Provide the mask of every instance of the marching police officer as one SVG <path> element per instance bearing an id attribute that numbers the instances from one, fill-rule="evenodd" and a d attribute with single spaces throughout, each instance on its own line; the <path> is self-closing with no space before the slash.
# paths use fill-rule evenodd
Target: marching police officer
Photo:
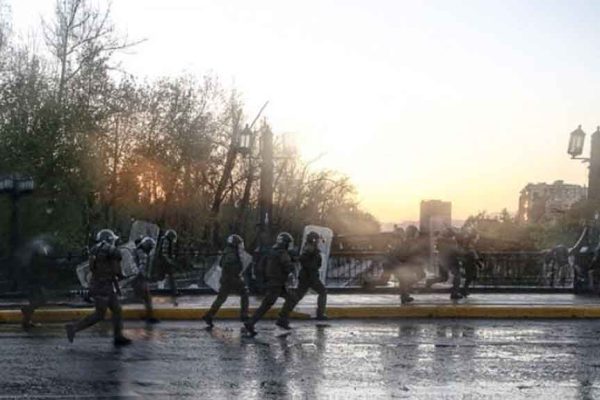
<path id="1" fill-rule="evenodd" d="M 153 238 L 147 236 L 142 238 L 136 246 L 135 259 L 138 269 L 138 273 L 131 284 L 136 297 L 144 302 L 146 313 L 145 321 L 149 323 L 157 323 L 160 321 L 154 317 L 152 302 L 152 299 L 149 287 L 149 282 L 150 264 L 151 260 L 150 255 L 155 246 L 155 242 Z"/>
<path id="2" fill-rule="evenodd" d="M 91 326 L 104 319 L 107 309 L 110 309 L 112 316 L 114 344 L 118 346 L 131 344 L 131 340 L 125 337 L 122 332 L 122 320 L 121 307 L 118 296 L 120 292 L 118 280 L 123 278 L 121 267 L 121 252 L 114 246 L 118 237 L 110 229 L 102 229 L 96 236 L 97 243 L 90 251 L 89 263 L 91 272 L 90 293 L 94 300 L 95 311 L 78 322 L 65 325 L 68 341 L 73 342 L 76 333 Z"/>
<path id="3" fill-rule="evenodd" d="M 293 303 L 286 301 L 282 310 L 282 314 L 287 316 L 306 294 L 309 289 L 313 289 L 318 294 L 317 305 L 317 320 L 327 320 L 328 318 L 325 312 L 326 308 L 327 294 L 326 288 L 320 280 L 319 271 L 321 267 L 322 261 L 319 245 L 320 235 L 316 232 L 312 231 L 307 234 L 306 243 L 300 256 L 301 268 L 299 274 L 299 281 L 297 290 L 295 296 L 288 298 L 293 299 Z"/>
<path id="4" fill-rule="evenodd" d="M 470 294 L 470 285 L 474 282 L 477 277 L 477 271 L 481 264 L 481 260 L 475 248 L 476 243 L 478 239 L 478 235 L 474 232 L 467 232 L 461 237 L 462 253 L 462 262 L 465 274 L 465 280 L 460 294 L 464 297 L 468 297 Z"/>
<path id="5" fill-rule="evenodd" d="M 413 225 L 406 228 L 406 234 L 404 240 L 400 242 L 388 253 L 384 267 L 387 273 L 394 273 L 399 281 L 399 288 L 401 303 L 405 305 L 415 300 L 410 294 L 414 285 L 419 281 L 425 277 L 424 266 L 429 247 L 425 237 L 421 236 L 417 228 Z"/>
<path id="6" fill-rule="evenodd" d="M 176 249 L 177 235 L 176 231 L 172 229 L 168 229 L 162 236 L 159 241 L 157 255 L 156 264 L 159 274 L 158 279 L 162 281 L 166 277 L 168 280 L 174 306 L 178 305 L 177 300 L 178 292 L 174 276 L 176 264 Z"/>
<path id="7" fill-rule="evenodd" d="M 286 302 L 293 302 L 293 298 L 286 288 L 285 285 L 289 275 L 294 268 L 290 251 L 293 246 L 293 238 L 288 232 L 282 232 L 277 236 L 275 244 L 269 253 L 265 272 L 266 284 L 266 293 L 261 304 L 252 317 L 244 323 L 247 332 L 253 335 L 257 334 L 254 328 L 255 325 L 273 305 L 279 297 L 283 297 Z M 282 309 L 276 324 L 285 329 L 292 329 L 289 325 L 288 318 L 289 306 L 288 309 Z"/>
<path id="8" fill-rule="evenodd" d="M 46 294 L 45 283 L 48 278 L 48 271 L 50 264 L 49 258 L 52 248 L 48 242 L 42 238 L 37 238 L 26 244 L 19 253 L 18 258 L 21 270 L 24 275 L 23 279 L 29 303 L 21 308 L 22 318 L 22 326 L 25 331 L 38 326 L 31 321 L 36 309 L 46 305 Z"/>
<path id="9" fill-rule="evenodd" d="M 461 256 L 456 237 L 456 234 L 450 229 L 449 229 L 438 239 L 437 244 L 440 260 L 440 268 L 447 280 L 448 272 L 452 275 L 452 285 L 450 298 L 453 300 L 461 299 L 463 297 L 460 292 L 461 275 L 460 272 L 460 256 Z"/>
<path id="10" fill-rule="evenodd" d="M 238 235 L 234 234 L 227 237 L 227 244 L 224 250 L 220 263 L 222 270 L 219 293 L 208 312 L 203 316 L 203 320 L 205 321 L 209 328 L 213 328 L 213 318 L 223 304 L 231 293 L 237 293 L 240 297 L 240 317 L 243 322 L 248 319 L 248 313 L 249 301 L 248 292 L 243 277 L 245 270 L 239 253 L 244 250 L 244 244 L 243 239 Z"/>

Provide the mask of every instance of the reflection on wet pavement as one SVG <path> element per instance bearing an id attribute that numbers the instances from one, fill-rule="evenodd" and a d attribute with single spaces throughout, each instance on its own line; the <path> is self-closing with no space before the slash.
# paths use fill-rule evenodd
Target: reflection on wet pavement
<path id="1" fill-rule="evenodd" d="M 600 395 L 598 379 L 600 364 L 600 328 L 594 321 L 424 320 L 353 321 L 345 320 L 319 324 L 312 321 L 294 321 L 294 332 L 286 333 L 267 321 L 258 325 L 259 335 L 253 339 L 244 337 L 237 322 L 226 321 L 207 332 L 199 322 L 163 322 L 157 326 L 129 323 L 125 332 L 136 341 L 129 348 L 117 349 L 112 347 L 109 324 L 81 333 L 72 345 L 66 341 L 62 325 L 49 325 L 31 333 L 24 333 L 12 325 L 0 325 L 1 356 L 0 397 L 141 397 L 241 398 L 248 399 L 276 398 L 309 399 L 386 398 L 593 398 Z"/>

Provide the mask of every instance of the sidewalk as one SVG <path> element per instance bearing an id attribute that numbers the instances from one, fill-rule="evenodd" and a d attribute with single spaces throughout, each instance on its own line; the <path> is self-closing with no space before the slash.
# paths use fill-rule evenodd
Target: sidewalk
<path id="1" fill-rule="evenodd" d="M 415 302 L 409 305 L 401 305 L 397 295 L 379 294 L 360 295 L 356 294 L 329 294 L 327 315 L 332 319 L 343 318 L 529 318 L 600 318 L 600 296 L 577 296 L 570 294 L 473 294 L 467 299 L 451 302 L 446 294 L 414 294 Z M 168 297 L 155 297 L 154 301 L 157 317 L 166 320 L 190 320 L 199 319 L 208 309 L 215 296 L 204 295 L 180 297 L 178 307 L 173 306 Z M 63 322 L 80 318 L 92 311 L 91 305 L 77 301 L 62 301 L 53 303 L 35 312 L 34 320 L 41 322 Z M 18 323 L 21 317 L 20 308 L 22 301 L 0 303 L 0 323 Z M 315 316 L 316 295 L 306 295 L 295 311 L 291 318 L 309 319 Z M 239 297 L 231 296 L 224 305 L 216 317 L 230 319 L 239 317 Z M 125 301 L 123 314 L 125 319 L 139 319 L 143 317 L 143 305 Z M 275 318 L 283 302 L 281 298 L 267 315 L 267 318 Z M 257 308 L 260 299 L 251 296 L 250 303 L 251 309 Z"/>

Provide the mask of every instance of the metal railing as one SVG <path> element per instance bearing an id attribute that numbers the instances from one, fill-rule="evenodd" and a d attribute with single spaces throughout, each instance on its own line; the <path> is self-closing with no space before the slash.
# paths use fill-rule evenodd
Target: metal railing
<path id="1" fill-rule="evenodd" d="M 504 252 L 480 253 L 482 265 L 479 269 L 475 286 L 490 287 L 502 287 L 511 286 L 549 288 L 573 288 L 573 274 L 572 267 L 567 264 L 559 266 L 555 261 L 545 259 L 545 254 L 541 252 L 516 252 L 512 253 Z M 336 287 L 370 287 L 389 284 L 390 275 L 385 273 L 383 266 L 385 252 L 355 252 L 353 253 L 334 253 L 330 258 L 327 276 L 327 286 Z M 434 275 L 438 273 L 437 261 L 435 259 L 424 267 L 428 275 Z"/>
<path id="2" fill-rule="evenodd" d="M 573 271 L 569 265 L 558 265 L 545 259 L 544 254 L 540 252 L 519 252 L 517 253 L 481 253 L 482 265 L 478 271 L 478 276 L 474 286 L 493 288 L 500 287 L 573 288 Z M 383 269 L 386 254 L 382 252 L 337 252 L 330 255 L 326 279 L 326 285 L 331 288 L 374 288 L 394 285 L 394 276 Z M 205 274 L 214 265 L 219 253 L 203 253 L 199 251 L 187 251 L 178 255 L 178 267 L 175 276 L 179 289 L 207 289 L 204 279 Z M 68 291 L 81 289 L 74 272 L 76 265 L 86 258 L 83 254 L 71 254 L 58 258 L 59 271 L 51 281 L 51 285 L 57 284 Z M 437 275 L 436 260 L 425 267 L 428 276 Z M 152 287 L 160 289 L 164 287 L 162 282 L 153 283 Z"/>

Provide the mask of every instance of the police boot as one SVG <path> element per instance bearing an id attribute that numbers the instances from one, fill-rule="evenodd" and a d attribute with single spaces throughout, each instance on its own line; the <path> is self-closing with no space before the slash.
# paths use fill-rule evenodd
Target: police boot
<path id="1" fill-rule="evenodd" d="M 70 343 L 73 343 L 76 331 L 75 328 L 76 327 L 72 324 L 66 324 L 65 326 L 67 337 Z"/>
<path id="2" fill-rule="evenodd" d="M 117 346 L 124 346 L 129 345 L 132 343 L 131 339 L 128 338 L 124 336 L 120 335 L 121 336 L 116 336 L 114 339 L 114 345 Z"/>
<path id="3" fill-rule="evenodd" d="M 21 308 L 22 316 L 22 328 L 27 331 L 27 330 L 41 326 L 32 322 L 33 311 L 32 311 L 27 307 L 23 307 Z"/>
<path id="4" fill-rule="evenodd" d="M 207 314 L 208 315 L 204 315 L 202 318 L 207 325 L 207 328 L 211 329 L 214 326 L 212 317 L 211 316 Z"/>
<path id="5" fill-rule="evenodd" d="M 401 294 L 401 304 L 408 304 L 414 301 L 414 298 L 411 296 L 407 294 L 403 294 L 402 296 Z"/>
<path id="6" fill-rule="evenodd" d="M 328 316 L 324 313 L 318 313 L 315 319 L 319 321 L 325 321 L 329 320 Z"/>
<path id="7" fill-rule="evenodd" d="M 251 336 L 255 336 L 257 333 L 252 322 L 248 321 L 246 322 L 244 322 L 244 327 L 247 333 Z"/>
<path id="8" fill-rule="evenodd" d="M 288 320 L 286 319 L 279 318 L 276 322 L 276 325 L 286 330 L 291 330 L 292 328 L 289 324 Z"/>
<path id="9" fill-rule="evenodd" d="M 463 297 L 460 293 L 456 292 L 452 292 L 450 296 L 450 299 L 453 300 L 458 300 L 463 298 Z"/>

